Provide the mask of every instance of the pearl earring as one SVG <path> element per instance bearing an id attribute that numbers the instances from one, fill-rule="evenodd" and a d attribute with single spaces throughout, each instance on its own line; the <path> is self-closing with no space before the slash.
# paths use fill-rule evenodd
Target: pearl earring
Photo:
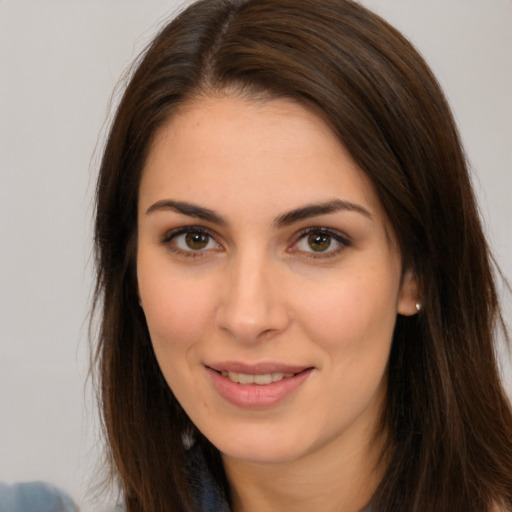
<path id="1" fill-rule="evenodd" d="M 419 312 L 422 310 L 423 306 L 424 305 L 420 302 L 417 302 L 415 305 L 415 307 L 418 313 Z"/>

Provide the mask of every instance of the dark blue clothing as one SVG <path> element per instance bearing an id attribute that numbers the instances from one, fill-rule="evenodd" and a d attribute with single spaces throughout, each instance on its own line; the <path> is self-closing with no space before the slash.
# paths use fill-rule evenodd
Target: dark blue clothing
<path id="1" fill-rule="evenodd" d="M 43 482 L 25 482 L 8 485 L 0 482 L 0 512 L 78 512 L 78 508 L 70 497 L 63 491 L 53 486 Z"/>
<path id="2" fill-rule="evenodd" d="M 192 486 L 195 492 L 195 496 L 198 507 L 198 512 L 230 512 L 230 508 L 223 494 L 222 490 L 219 489 L 207 467 L 206 463 L 199 450 L 192 448 L 191 451 L 193 454 L 191 458 Z M 372 512 L 369 506 L 364 509 L 360 512 Z"/>
<path id="3" fill-rule="evenodd" d="M 230 512 L 230 508 L 225 498 L 223 490 L 219 488 L 208 468 L 202 453 L 199 447 L 193 446 L 188 453 L 188 468 L 190 477 L 190 481 L 197 507 L 197 512 Z"/>

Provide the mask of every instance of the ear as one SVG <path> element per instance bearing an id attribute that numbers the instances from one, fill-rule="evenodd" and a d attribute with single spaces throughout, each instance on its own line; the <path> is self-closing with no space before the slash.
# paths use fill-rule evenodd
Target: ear
<path id="1" fill-rule="evenodd" d="M 406 270 L 403 276 L 398 298 L 397 310 L 399 314 L 406 316 L 411 316 L 417 313 L 421 310 L 422 304 L 420 296 L 419 289 L 416 277 L 412 270 Z"/>

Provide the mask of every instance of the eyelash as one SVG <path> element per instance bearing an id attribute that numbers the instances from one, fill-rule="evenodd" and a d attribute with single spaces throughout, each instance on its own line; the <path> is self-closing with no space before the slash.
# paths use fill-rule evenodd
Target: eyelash
<path id="1" fill-rule="evenodd" d="M 324 259 L 336 256 L 351 244 L 350 240 L 339 232 L 334 230 L 323 227 L 310 227 L 298 233 L 293 243 L 287 252 L 292 253 L 299 252 L 305 257 L 315 259 Z M 221 245 L 216 242 L 215 237 L 210 231 L 200 226 L 185 226 L 171 231 L 165 234 L 160 242 L 167 247 L 174 253 L 184 257 L 193 258 L 204 257 L 206 253 L 214 249 L 209 249 L 205 248 L 213 241 L 219 247 Z M 323 235 L 330 238 L 326 250 L 318 251 L 308 251 L 296 249 L 297 245 L 311 235 Z M 205 247 L 195 250 L 191 248 L 187 249 L 182 249 L 177 246 L 175 241 L 180 235 L 196 234 L 204 236 L 208 239 Z M 331 249 L 332 240 L 340 245 L 334 249 Z"/>
<path id="2" fill-rule="evenodd" d="M 210 231 L 200 226 L 185 226 L 166 233 L 164 237 L 162 238 L 161 243 L 167 247 L 174 253 L 184 257 L 193 258 L 203 257 L 208 250 L 202 249 L 195 250 L 191 248 L 189 249 L 182 249 L 177 246 L 175 241 L 180 235 L 196 234 L 208 237 L 207 246 L 212 240 L 216 245 L 220 245 L 215 240 L 215 238 Z"/>
<path id="3" fill-rule="evenodd" d="M 351 242 L 347 237 L 336 230 L 330 229 L 323 227 L 310 227 L 300 232 L 292 246 L 292 248 L 288 249 L 288 252 L 296 252 L 293 248 L 301 241 L 305 240 L 309 235 L 324 235 L 330 238 L 329 245 L 325 251 L 301 251 L 304 256 L 313 259 L 325 259 L 337 256 L 341 252 L 347 247 L 351 246 Z M 332 241 L 333 241 L 340 245 L 334 249 L 330 248 Z"/>

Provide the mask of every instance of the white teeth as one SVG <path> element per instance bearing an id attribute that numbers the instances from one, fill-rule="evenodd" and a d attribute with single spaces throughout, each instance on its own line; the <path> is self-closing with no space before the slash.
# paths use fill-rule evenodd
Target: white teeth
<path id="1" fill-rule="evenodd" d="M 265 385 L 282 380 L 282 379 L 292 377 L 296 374 L 290 373 L 277 372 L 266 374 L 258 374 L 256 375 L 239 373 L 233 372 L 221 371 L 221 375 L 229 378 L 232 382 L 239 383 L 243 385 L 257 384 L 258 385 Z"/>
<path id="2" fill-rule="evenodd" d="M 239 373 L 240 374 L 235 374 L 238 378 L 238 382 L 241 384 L 246 385 L 253 384 L 255 377 L 254 375 L 251 375 Z M 233 380 L 231 376 L 230 374 L 230 379 Z"/>
<path id="3" fill-rule="evenodd" d="M 253 381 L 255 384 L 262 385 L 269 384 L 273 382 L 273 375 L 271 374 L 264 374 L 262 375 L 255 375 Z"/>

